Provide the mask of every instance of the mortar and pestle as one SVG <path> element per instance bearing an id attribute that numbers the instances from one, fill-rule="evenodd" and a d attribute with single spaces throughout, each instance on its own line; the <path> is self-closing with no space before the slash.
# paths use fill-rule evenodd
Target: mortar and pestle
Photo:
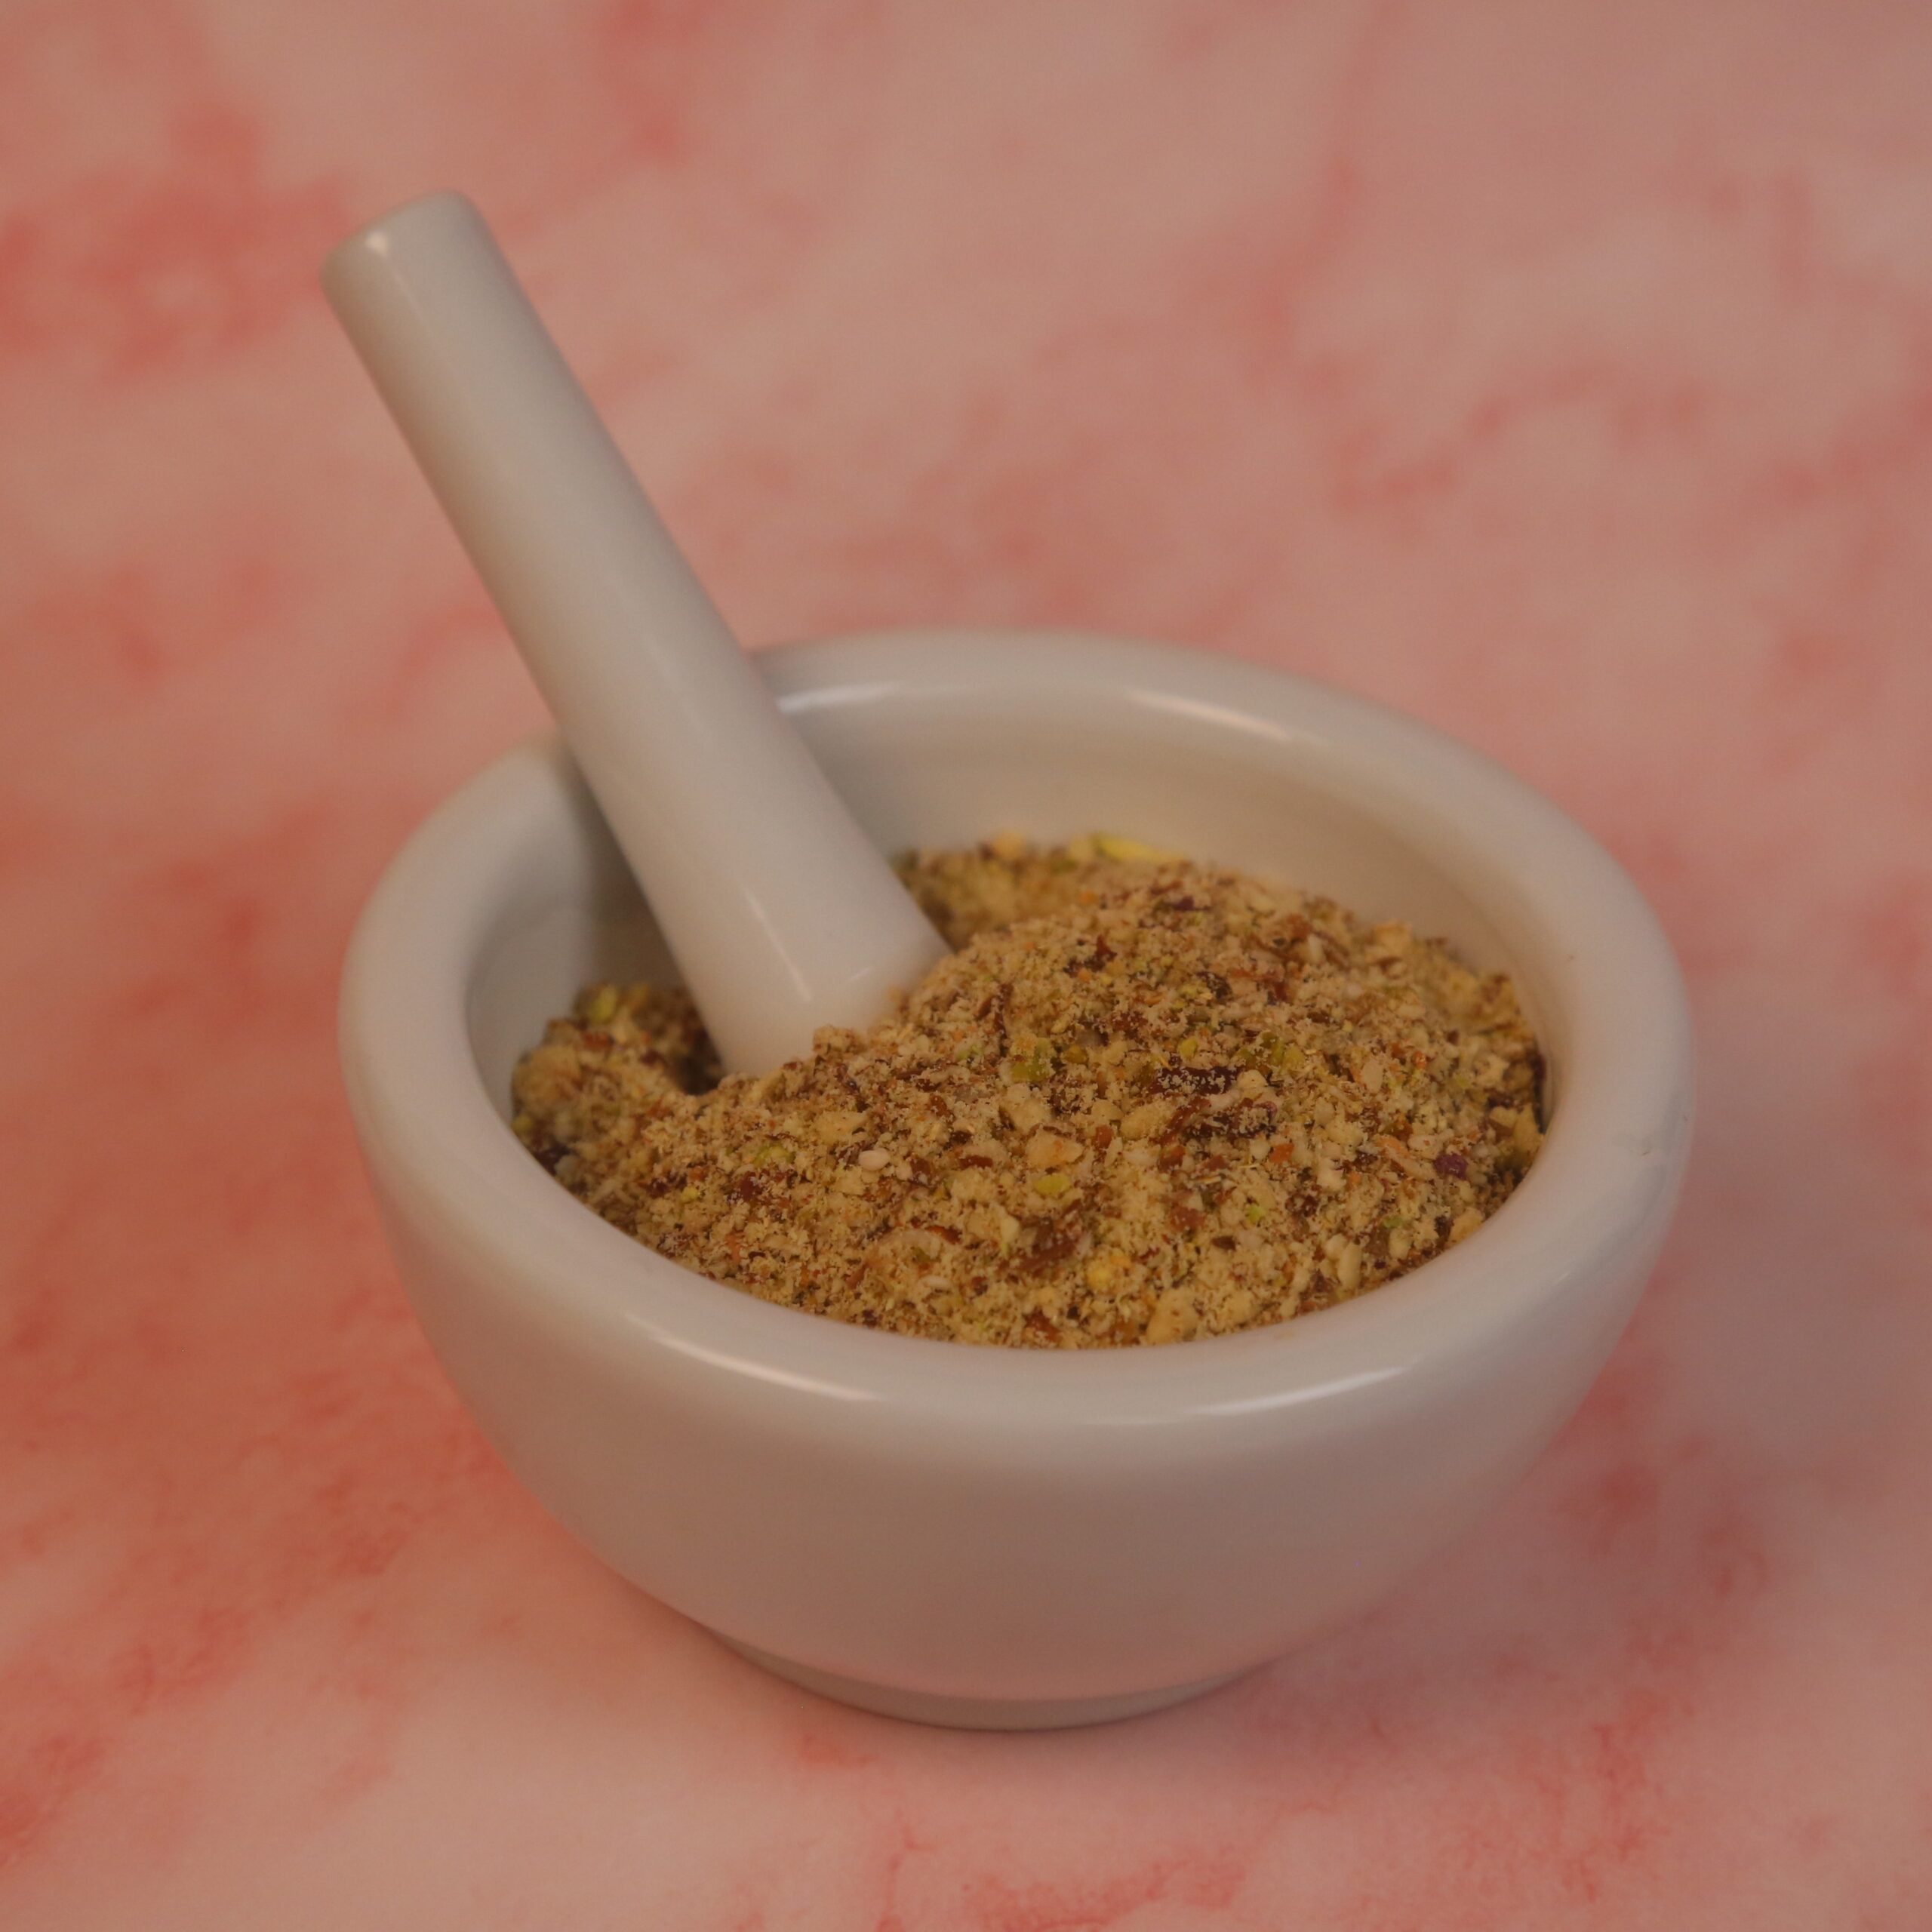
<path id="1" fill-rule="evenodd" d="M 782 1676 L 868 1709 L 957 1726 L 1031 1728 L 1115 1718 L 1171 1703 L 1284 1654 L 1381 1600 L 1504 1495 L 1577 1405 L 1625 1325 L 1665 1235 L 1689 1144 L 1692 1053 L 1681 976 L 1654 916 L 1614 860 L 1562 813 L 1489 760 L 1391 711 L 1297 678 L 1198 654 L 1078 633 L 929 628 L 743 654 L 662 526 L 469 202 L 445 194 L 406 205 L 343 242 L 325 268 L 325 288 L 534 673 L 564 735 L 511 752 L 458 791 L 410 839 L 371 896 L 344 967 L 340 1037 L 351 1111 L 401 1276 L 433 1349 L 488 1438 L 544 1506 L 617 1571 Z M 1013 826 L 1048 841 L 1107 826 L 1441 934 L 1475 968 L 1512 974 L 1549 1067 L 1548 1137 L 1521 1186 L 1476 1235 L 1373 1293 L 1275 1327 L 1166 1346 L 1057 1352 L 971 1348 L 866 1330 L 761 1301 L 678 1267 L 605 1223 L 533 1161 L 507 1124 L 511 1068 L 586 981 L 683 979 L 730 1069 L 758 1072 L 808 1051 L 815 1027 L 878 1020 L 942 950 L 884 857 L 903 847 L 962 845 Z"/>

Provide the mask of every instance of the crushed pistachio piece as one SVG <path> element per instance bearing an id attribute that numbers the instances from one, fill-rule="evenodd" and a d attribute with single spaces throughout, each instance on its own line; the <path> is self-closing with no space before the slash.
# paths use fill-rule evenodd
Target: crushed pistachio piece
<path id="1" fill-rule="evenodd" d="M 1092 835 L 1092 844 L 1099 854 L 1106 858 L 1124 863 L 1174 866 L 1183 861 L 1182 854 L 1116 834 L 1100 832 Z"/>

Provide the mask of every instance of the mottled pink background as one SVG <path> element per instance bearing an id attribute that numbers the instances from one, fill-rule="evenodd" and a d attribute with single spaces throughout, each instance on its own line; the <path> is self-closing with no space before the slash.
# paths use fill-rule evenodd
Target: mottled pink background
<path id="1" fill-rule="evenodd" d="M 7 1295 L 0 1330 L 0 1921 L 10 1927 L 876 1928 L 876 1932 L 1192 1932 L 1192 1928 L 1926 1927 L 1932 1905 L 1932 11 L 1910 3 L 1482 4 L 515 5 L 509 0 L 14 0 L 0 12 L 0 1133 Z M 432 1366 L 378 1238 L 336 1089 L 330 1009 L 352 915 L 389 852 L 429 802 L 540 720 L 534 694 L 315 291 L 326 245 L 393 201 L 453 183 L 478 196 L 728 611 L 753 639 L 920 618 L 1076 622 L 1281 663 L 1395 702 L 1489 749 L 1564 803 L 1621 855 L 1660 909 L 1692 976 L 1702 1042 L 1702 1138 L 1668 1259 L 1598 1392 L 1507 1508 L 1372 1622 L 1189 1709 L 1106 1731 L 1023 1739 L 942 1734 L 851 1714 L 770 1681 L 580 1555 L 497 1466 Z"/>

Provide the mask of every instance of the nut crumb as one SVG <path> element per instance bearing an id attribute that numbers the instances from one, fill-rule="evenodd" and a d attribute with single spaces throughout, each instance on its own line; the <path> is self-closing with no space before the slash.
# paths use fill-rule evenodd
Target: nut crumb
<path id="1" fill-rule="evenodd" d="M 900 873 L 956 951 L 869 1032 L 824 1029 L 808 1057 L 761 1077 L 721 1078 L 692 1003 L 680 990 L 592 986 L 516 1069 L 515 1131 L 545 1168 L 606 1219 L 683 1265 L 772 1301 L 904 1334 L 1032 1348 L 1164 1343 L 1279 1322 L 1362 1294 L 1466 1238 L 1500 1206 L 1540 1151 L 1539 1054 L 1506 977 L 1478 975 L 1401 924 L 1366 924 L 1332 902 L 1189 862 L 1108 833 L 1043 849 L 1007 832 L 972 850 L 912 854 Z"/>

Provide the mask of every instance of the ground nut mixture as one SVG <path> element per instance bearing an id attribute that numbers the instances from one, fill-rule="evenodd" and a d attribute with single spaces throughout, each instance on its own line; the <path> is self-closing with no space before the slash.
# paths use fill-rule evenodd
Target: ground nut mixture
<path id="1" fill-rule="evenodd" d="M 894 1017 L 868 1032 L 821 1031 L 811 1056 L 763 1077 L 722 1079 L 687 997 L 642 987 L 592 986 L 516 1070 L 516 1132 L 562 1184 L 613 1223 L 684 1265 L 773 1301 L 906 1334 L 1049 1348 L 1164 1342 L 1275 1323 L 1373 1288 L 1467 1235 L 1504 1201 L 1537 1152 L 1539 1053 L 1506 977 L 1478 976 L 1403 924 L 1365 925 L 1335 903 L 1098 836 L 1045 851 L 1015 838 L 903 860 L 901 875 L 958 952 L 938 964 Z"/>

